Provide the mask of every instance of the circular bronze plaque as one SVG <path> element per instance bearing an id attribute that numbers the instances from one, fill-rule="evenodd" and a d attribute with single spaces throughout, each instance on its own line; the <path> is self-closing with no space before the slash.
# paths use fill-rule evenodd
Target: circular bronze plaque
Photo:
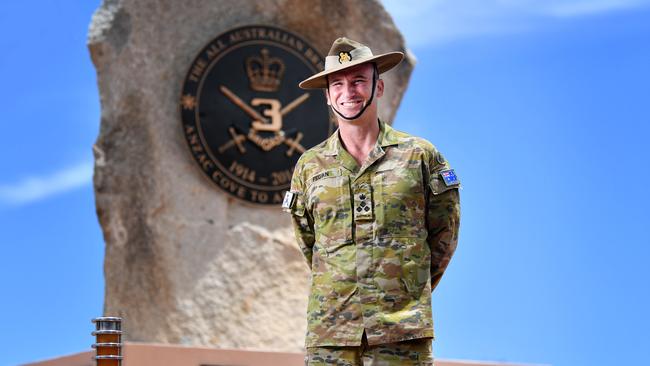
<path id="1" fill-rule="evenodd" d="M 289 189 L 293 168 L 302 152 L 327 138 L 335 130 L 328 111 L 324 94 L 319 90 L 307 91 L 297 88 L 299 82 L 323 69 L 323 57 L 310 45 L 297 35 L 275 27 L 255 25 L 234 29 L 220 35 L 201 50 L 191 65 L 184 82 L 180 102 L 183 130 L 192 155 L 205 174 L 218 186 L 233 197 L 256 204 L 281 205 L 284 191 Z"/>

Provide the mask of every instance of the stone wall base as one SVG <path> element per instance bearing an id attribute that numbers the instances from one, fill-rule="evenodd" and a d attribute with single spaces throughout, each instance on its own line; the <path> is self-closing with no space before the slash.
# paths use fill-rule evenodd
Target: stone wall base
<path id="1" fill-rule="evenodd" d="M 297 353 L 219 349 L 203 347 L 192 347 L 145 343 L 125 342 L 122 349 L 124 359 L 121 366 L 229 366 L 233 365 L 242 366 L 304 366 L 304 353 Z M 24 366 L 94 366 L 93 351 L 87 351 L 75 354 L 23 365 Z M 500 363 L 465 361 L 456 361 L 436 360 L 435 366 L 502 366 L 506 364 Z M 512 364 L 506 365 L 517 366 Z"/>

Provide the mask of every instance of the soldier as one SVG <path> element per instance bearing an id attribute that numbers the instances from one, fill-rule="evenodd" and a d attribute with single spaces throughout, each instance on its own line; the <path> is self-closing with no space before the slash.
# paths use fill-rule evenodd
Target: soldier
<path id="1" fill-rule="evenodd" d="M 301 82 L 299 86 L 304 89 L 324 88 L 329 106 L 336 113 L 339 129 L 326 140 L 305 152 L 297 162 L 289 191 L 285 197 L 283 208 L 291 213 L 298 243 L 311 270 L 311 290 L 308 303 L 308 328 L 306 338 L 306 365 L 433 365 L 430 342 L 434 336 L 430 293 L 439 282 L 457 245 L 460 211 L 458 190 L 460 182 L 446 160 L 429 141 L 395 130 L 378 118 L 377 104 L 384 91 L 384 82 L 378 76 L 403 60 L 403 52 L 392 52 L 375 56 L 367 46 L 346 38 L 338 38 L 325 59 L 325 70 Z"/>

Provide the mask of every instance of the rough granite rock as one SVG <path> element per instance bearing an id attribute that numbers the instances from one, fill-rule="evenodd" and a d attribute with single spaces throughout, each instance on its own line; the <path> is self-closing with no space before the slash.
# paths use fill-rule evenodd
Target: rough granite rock
<path id="1" fill-rule="evenodd" d="M 308 269 L 295 244 L 288 217 L 277 208 L 253 207 L 234 201 L 210 182 L 193 160 L 183 137 L 178 109 L 180 90 L 187 69 L 199 50 L 217 35 L 231 28 L 251 24 L 271 24 L 299 34 L 326 54 L 334 38 L 344 35 L 367 44 L 377 53 L 393 50 L 405 50 L 404 40 L 389 16 L 378 1 L 313 0 L 204 1 L 142 0 L 105 0 L 93 17 L 88 36 L 90 53 L 97 70 L 102 109 L 100 134 L 94 147 L 95 159 L 94 183 L 97 211 L 106 242 L 105 265 L 105 314 L 124 317 L 125 340 L 233 348 L 302 351 L 306 325 L 305 314 L 309 278 Z M 415 61 L 409 53 L 402 65 L 384 76 L 387 83 L 386 93 L 380 102 L 380 115 L 392 121 Z"/>

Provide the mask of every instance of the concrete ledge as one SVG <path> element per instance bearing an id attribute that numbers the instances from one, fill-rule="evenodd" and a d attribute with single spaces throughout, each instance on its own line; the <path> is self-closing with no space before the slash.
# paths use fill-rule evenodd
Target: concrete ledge
<path id="1" fill-rule="evenodd" d="M 122 349 L 124 359 L 121 366 L 260 366 L 304 366 L 304 354 L 298 353 L 272 352 L 268 351 L 219 349 L 204 347 L 194 347 L 160 344 L 125 342 Z M 95 351 L 87 351 L 71 355 L 59 357 L 44 361 L 26 364 L 23 366 L 95 366 L 92 357 Z M 506 364 L 502 363 L 478 362 L 474 361 L 436 360 L 436 366 L 502 366 Z"/>

